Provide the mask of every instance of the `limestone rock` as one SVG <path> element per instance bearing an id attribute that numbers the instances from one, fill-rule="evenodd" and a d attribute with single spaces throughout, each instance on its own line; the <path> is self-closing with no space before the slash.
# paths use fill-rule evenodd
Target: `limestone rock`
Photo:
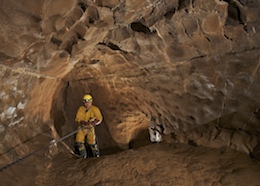
<path id="1" fill-rule="evenodd" d="M 185 143 L 192 141 L 198 145 L 204 145 L 220 148 L 224 146 L 249 153 L 259 141 L 260 125 L 259 115 L 255 112 L 260 106 L 260 81 L 259 70 L 260 64 L 259 51 L 260 41 L 259 22 L 260 7 L 258 1 L 210 1 L 206 0 L 184 1 L 142 1 L 138 0 L 128 1 L 106 1 L 72 0 L 48 1 L 42 0 L 37 2 L 13 0 L 2 0 L 0 8 L 0 50 L 1 88 L 0 127 L 1 149 L 7 162 L 11 159 L 9 155 L 20 156 L 25 153 L 17 148 L 15 154 L 10 148 L 22 144 L 34 149 L 33 145 L 22 143 L 27 140 L 43 133 L 46 129 L 55 127 L 60 137 L 76 129 L 77 125 L 74 120 L 77 108 L 82 104 L 82 96 L 87 92 L 93 95 L 95 105 L 99 106 L 104 116 L 104 121 L 97 129 L 101 149 L 116 147 L 126 149 L 131 141 L 135 140 L 149 126 L 149 118 L 155 117 L 163 127 L 165 135 L 175 134 L 179 141 Z M 43 145 L 55 136 L 53 131 L 48 139 L 44 138 Z M 68 139 L 66 143 L 73 149 L 73 139 Z"/>

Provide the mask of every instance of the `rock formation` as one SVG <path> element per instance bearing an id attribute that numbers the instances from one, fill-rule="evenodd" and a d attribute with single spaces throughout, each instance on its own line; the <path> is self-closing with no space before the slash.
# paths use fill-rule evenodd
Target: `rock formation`
<path id="1" fill-rule="evenodd" d="M 54 1 L 40 0 L 34 2 L 27 0 L 2 0 L 0 8 L 0 55 L 1 83 L 0 132 L 1 166 L 11 162 L 14 157 L 22 157 L 42 145 L 47 145 L 51 139 L 57 139 L 75 130 L 78 126 L 74 121 L 76 110 L 82 103 L 82 96 L 86 93 L 91 93 L 94 98 L 94 104 L 99 106 L 104 116 L 104 121 L 97 129 L 101 149 L 117 148 L 128 149 L 130 145 L 147 138 L 147 128 L 153 116 L 157 124 L 163 127 L 165 135 L 178 142 L 218 148 L 230 148 L 250 154 L 259 142 L 260 126 L 260 76 L 259 72 L 260 64 L 260 19 L 260 8 L 259 1 L 239 0 L 145 0 L 135 0 L 131 1 L 119 0 L 58 0 Z M 64 141 L 69 148 L 73 148 L 74 138 L 69 138 Z"/>

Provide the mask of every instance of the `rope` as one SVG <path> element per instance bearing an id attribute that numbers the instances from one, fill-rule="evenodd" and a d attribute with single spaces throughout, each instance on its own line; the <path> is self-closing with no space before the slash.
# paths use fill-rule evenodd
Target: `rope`
<path id="1" fill-rule="evenodd" d="M 7 151 L 0 153 L 0 157 L 4 155 L 5 154 L 6 154 L 10 151 L 14 150 L 15 149 L 21 145 L 26 144 L 28 142 L 29 142 L 34 139 L 50 131 L 48 128 L 47 130 L 43 131 L 42 132 L 23 141 L 21 143 L 14 146 L 7 150 Z"/>
<path id="2" fill-rule="evenodd" d="M 1 172 L 7 169 L 8 168 L 9 168 L 14 165 L 26 159 L 40 151 L 48 148 L 49 147 L 45 147 L 43 148 L 42 148 L 31 153 L 13 162 L 1 168 L 0 171 Z"/>
<path id="3" fill-rule="evenodd" d="M 59 140 L 52 140 L 50 143 L 50 145 L 57 143 L 60 143 L 58 142 L 62 141 L 67 138 L 75 134 L 75 132 L 76 134 L 78 130 L 83 129 L 81 128 L 79 129 L 78 129 L 70 133 L 63 137 L 58 139 Z M 84 128 L 85 128 L 85 127 L 84 126 Z"/>
<path id="4" fill-rule="evenodd" d="M 56 140 L 52 140 L 48 146 L 46 147 L 44 147 L 33 152 L 28 154 L 27 155 L 23 157 L 18 159 L 19 160 L 14 161 L 11 163 L 1 168 L 0 167 L 0 172 L 2 172 L 7 169 L 16 164 L 24 160 L 37 153 L 43 150 L 45 150 L 49 148 L 50 147 L 55 144 L 55 145 L 60 142 L 69 137 L 75 134 L 76 132 L 77 134 L 77 131 L 86 127 L 85 125 L 84 127 L 82 127 L 68 134 L 63 137 Z"/>

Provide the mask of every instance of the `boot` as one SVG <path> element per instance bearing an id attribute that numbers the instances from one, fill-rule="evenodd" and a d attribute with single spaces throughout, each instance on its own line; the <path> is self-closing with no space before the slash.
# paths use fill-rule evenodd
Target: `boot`
<path id="1" fill-rule="evenodd" d="M 92 152 L 93 156 L 96 157 L 100 157 L 99 149 L 98 148 L 97 144 L 93 145 L 90 145 Z"/>
<path id="2" fill-rule="evenodd" d="M 84 143 L 78 142 L 77 141 L 76 146 L 77 147 L 79 154 L 78 153 L 79 156 L 77 157 L 82 158 L 86 158 L 87 156 L 85 147 Z"/>

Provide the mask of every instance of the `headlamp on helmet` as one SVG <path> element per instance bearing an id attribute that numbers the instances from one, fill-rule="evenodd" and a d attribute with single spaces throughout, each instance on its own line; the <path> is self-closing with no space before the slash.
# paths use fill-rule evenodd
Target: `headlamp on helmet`
<path id="1" fill-rule="evenodd" d="M 93 100 L 92 96 L 89 94 L 87 94 L 83 96 L 83 102 L 92 102 Z"/>

